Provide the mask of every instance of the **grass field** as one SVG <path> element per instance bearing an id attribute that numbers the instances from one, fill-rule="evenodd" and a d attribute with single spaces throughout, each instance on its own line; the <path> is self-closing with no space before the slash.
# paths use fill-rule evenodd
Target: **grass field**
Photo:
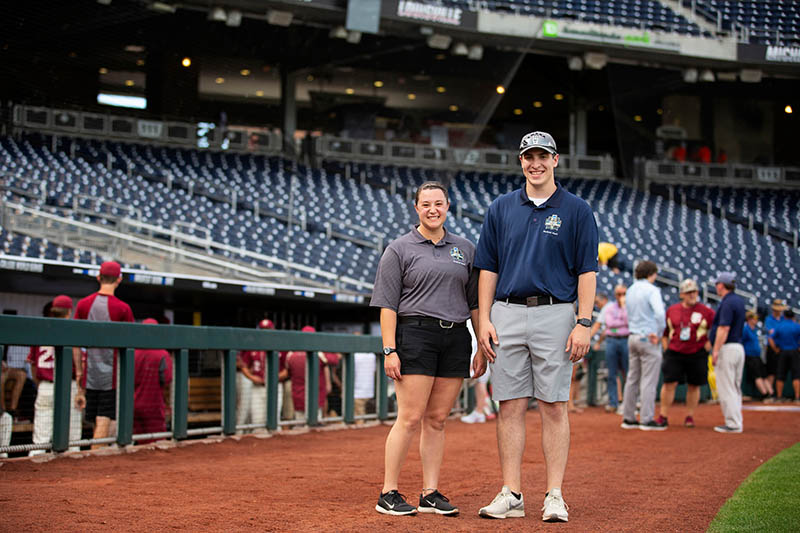
<path id="1" fill-rule="evenodd" d="M 800 443 L 784 450 L 755 470 L 736 491 L 730 500 L 726 502 L 712 522 L 708 531 L 713 533 L 746 532 L 796 532 L 800 526 Z"/>

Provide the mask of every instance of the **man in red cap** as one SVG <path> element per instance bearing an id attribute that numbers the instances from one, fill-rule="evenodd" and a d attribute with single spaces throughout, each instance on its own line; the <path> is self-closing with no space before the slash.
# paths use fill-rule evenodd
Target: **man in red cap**
<path id="1" fill-rule="evenodd" d="M 77 380 L 80 385 L 85 371 L 85 387 L 79 387 L 76 403 L 80 409 L 86 408 L 86 419 L 95 422 L 93 438 L 98 439 L 110 436 L 111 421 L 116 419 L 116 350 L 109 348 L 93 348 L 89 347 L 85 369 L 81 363 L 80 348 L 73 348 L 73 361 L 77 371 Z M 98 291 L 80 300 L 76 307 L 75 319 L 79 319 L 108 322 L 135 322 L 130 306 L 113 295 L 122 280 L 120 265 L 112 260 L 102 263 L 97 277 L 100 287 Z"/>
<path id="2" fill-rule="evenodd" d="M 54 388 L 55 346 L 31 346 L 27 360 L 31 366 L 31 373 L 37 386 L 37 394 L 34 406 L 34 422 L 32 438 L 34 444 L 44 444 L 52 442 L 54 407 Z M 73 379 L 71 383 L 71 398 L 69 442 L 80 440 L 81 435 L 81 413 L 74 403 L 77 395 L 77 385 L 74 379 L 77 370 L 73 367 Z M 53 301 L 46 316 L 54 318 L 71 318 L 73 305 L 71 297 L 64 295 L 58 295 Z M 45 453 L 45 450 L 30 450 L 29 456 Z M 70 447 L 69 451 L 78 451 L 79 447 Z"/>
<path id="3" fill-rule="evenodd" d="M 237 426 L 249 423 L 266 427 L 266 388 L 265 383 L 266 351 L 260 350 L 240 351 L 237 357 L 237 401 Z M 257 329 L 274 329 L 274 323 L 268 319 L 262 319 L 257 325 Z M 278 393 L 278 414 L 282 407 L 282 394 Z"/>
<path id="4" fill-rule="evenodd" d="M 136 434 L 166 432 L 166 413 L 173 372 L 173 364 L 169 353 L 162 349 L 135 349 L 134 407 L 133 433 Z M 141 322 L 145 324 L 157 325 L 158 321 L 152 318 L 147 318 Z M 139 441 L 140 445 L 154 441 L 152 439 Z"/>

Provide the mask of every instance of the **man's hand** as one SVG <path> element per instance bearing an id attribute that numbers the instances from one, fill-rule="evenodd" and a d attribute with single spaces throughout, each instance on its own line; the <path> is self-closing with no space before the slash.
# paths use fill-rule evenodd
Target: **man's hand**
<path id="1" fill-rule="evenodd" d="M 719 355 L 719 350 L 715 349 L 712 353 L 712 365 L 716 367 Z"/>
<path id="2" fill-rule="evenodd" d="M 575 325 L 567 340 L 565 352 L 570 352 L 570 361 L 577 362 L 581 360 L 588 352 L 591 340 L 591 335 L 590 328 L 580 325 Z"/>
<path id="3" fill-rule="evenodd" d="M 398 381 L 402 381 L 401 372 L 401 363 L 399 357 L 396 353 L 392 353 L 385 357 L 384 362 L 384 367 L 386 375 L 391 379 Z"/>
<path id="4" fill-rule="evenodd" d="M 482 350 L 484 357 L 491 363 L 495 362 L 496 358 L 496 354 L 492 348 L 492 344 L 499 345 L 497 334 L 494 326 L 489 320 L 482 320 L 480 323 L 480 331 L 478 339 L 479 347 L 479 351 Z"/>
<path id="5" fill-rule="evenodd" d="M 659 336 L 654 333 L 652 333 L 648 335 L 648 339 L 651 344 L 656 345 L 658 344 L 659 340 Z"/>
<path id="6" fill-rule="evenodd" d="M 483 349 L 479 346 L 477 351 L 473 359 L 472 364 L 472 378 L 476 379 L 482 376 L 486 372 L 487 366 L 487 362 L 486 357 L 483 352 Z"/>
<path id="7" fill-rule="evenodd" d="M 85 391 L 79 388 L 77 393 L 75 397 L 75 405 L 79 410 L 83 410 L 86 405 Z"/>

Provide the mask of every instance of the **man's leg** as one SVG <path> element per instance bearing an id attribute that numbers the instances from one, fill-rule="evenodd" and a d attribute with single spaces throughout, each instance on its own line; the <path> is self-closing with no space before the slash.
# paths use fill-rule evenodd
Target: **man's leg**
<path id="1" fill-rule="evenodd" d="M 96 439 L 105 438 L 109 436 L 109 431 L 111 423 L 111 419 L 109 417 L 101 416 L 97 416 L 95 420 L 95 425 L 93 434 L 93 438 Z M 105 444 L 94 444 L 91 449 L 97 449 L 106 446 Z"/>
<path id="2" fill-rule="evenodd" d="M 654 419 L 655 411 L 655 398 L 662 360 L 661 348 L 660 345 L 654 345 L 648 341 L 643 348 L 643 353 L 641 359 L 641 369 L 640 392 L 641 401 L 640 412 L 640 423 L 645 424 Z"/>
<path id="3" fill-rule="evenodd" d="M 641 379 L 642 365 L 642 353 L 639 339 L 633 336 L 629 338 L 629 368 L 625 384 L 623 400 L 623 419 L 627 421 L 636 421 L 635 415 L 639 384 Z"/>
<path id="4" fill-rule="evenodd" d="M 554 488 L 561 488 L 566 467 L 570 442 L 570 434 L 569 421 L 565 402 L 556 402 L 550 403 L 539 400 L 539 410 L 542 422 L 542 446 L 546 469 L 547 485 L 547 493 Z"/>
<path id="5" fill-rule="evenodd" d="M 9 368 L 8 379 L 14 379 L 14 386 L 12 390 L 11 397 L 10 410 L 16 412 L 18 408 L 18 402 L 24 388 L 25 383 L 27 379 L 27 375 L 24 369 L 16 368 Z"/>
<path id="6" fill-rule="evenodd" d="M 720 405 L 724 420 L 725 425 L 732 428 L 741 428 L 741 400 L 737 401 L 737 396 L 741 395 L 740 388 L 737 394 L 736 361 L 736 351 L 733 349 L 734 345 L 724 345 L 720 351 L 716 367 L 716 377 L 717 387 Z M 741 381 L 741 372 L 738 378 L 739 386 Z"/>
<path id="7" fill-rule="evenodd" d="M 517 493 L 521 492 L 521 465 L 526 441 L 525 422 L 525 415 L 527 410 L 528 397 L 501 401 L 497 421 L 497 437 L 500 462 L 503 479 L 503 485 L 507 486 L 511 491 Z"/>
<path id="8" fill-rule="evenodd" d="M 664 418 L 668 418 L 669 411 L 674 401 L 675 392 L 677 388 L 678 382 L 666 382 L 662 384 L 661 390 L 660 413 Z M 687 395 L 687 406 L 689 402 L 688 392 Z"/>
<path id="9" fill-rule="evenodd" d="M 696 385 L 688 385 L 687 388 L 686 402 L 687 406 L 688 414 L 687 416 L 693 416 L 700 399 L 700 386 Z"/>

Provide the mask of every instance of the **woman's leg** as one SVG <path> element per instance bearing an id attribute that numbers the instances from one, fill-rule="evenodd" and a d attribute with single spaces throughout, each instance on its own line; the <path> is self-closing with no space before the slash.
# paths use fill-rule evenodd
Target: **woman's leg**
<path id="1" fill-rule="evenodd" d="M 445 436 L 444 429 L 446 419 L 453 407 L 462 385 L 463 378 L 454 378 L 436 377 L 424 413 L 420 442 L 420 450 L 423 472 L 423 493 L 433 492 L 425 489 L 437 489 L 443 455 Z"/>
<path id="2" fill-rule="evenodd" d="M 411 440 L 425 413 L 434 383 L 435 378 L 431 376 L 419 375 L 404 375 L 401 380 L 395 382 L 398 410 L 397 418 L 387 438 L 385 446 L 385 465 L 384 482 L 382 493 L 398 489 L 398 481 L 401 468 L 406 457 Z"/>

